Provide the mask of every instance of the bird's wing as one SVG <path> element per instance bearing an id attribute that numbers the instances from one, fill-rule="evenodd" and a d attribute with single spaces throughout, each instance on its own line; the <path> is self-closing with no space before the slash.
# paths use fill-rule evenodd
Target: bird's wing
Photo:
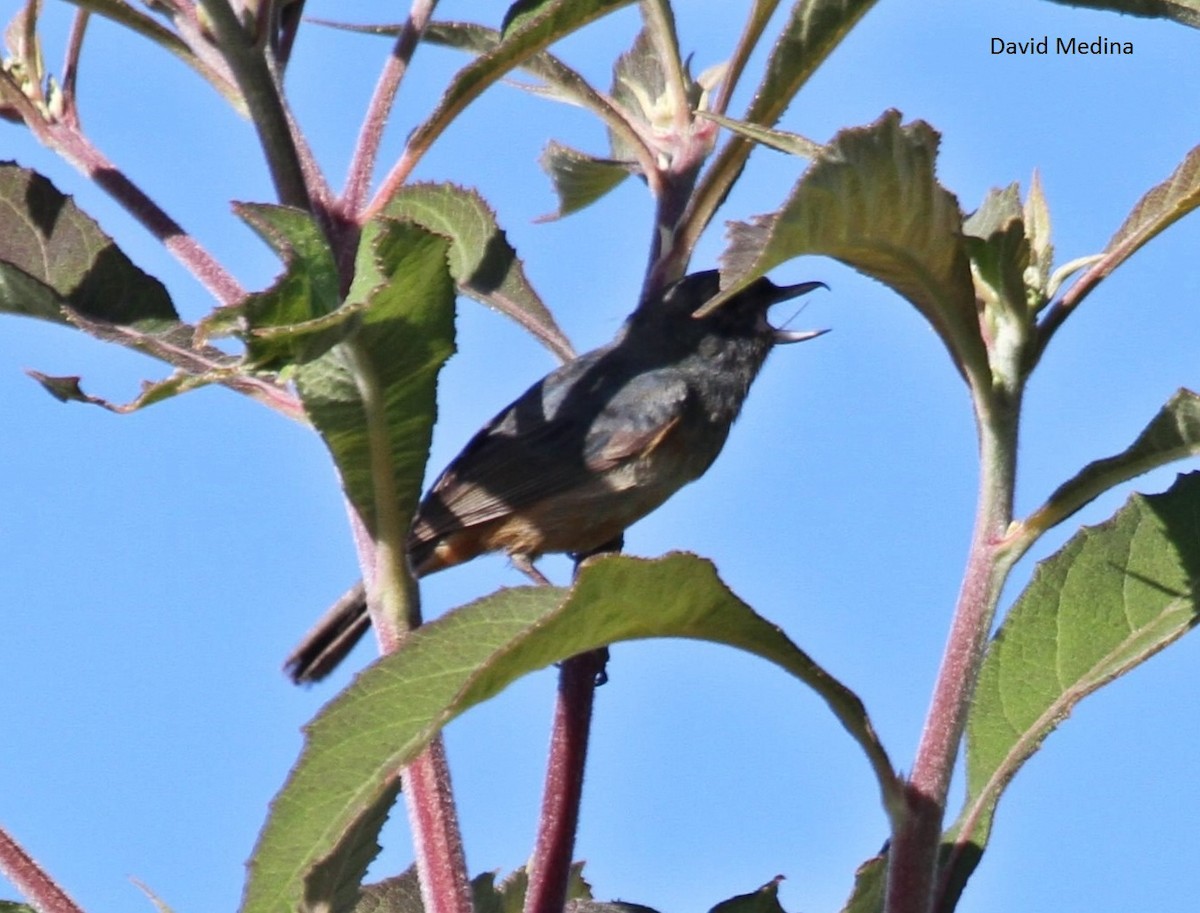
<path id="1" fill-rule="evenodd" d="M 589 429 L 585 445 L 585 462 L 592 472 L 602 472 L 615 468 L 625 462 L 647 456 L 668 441 L 681 424 L 689 394 L 687 384 L 666 368 L 641 374 L 628 381 L 600 412 Z"/>
<path id="2" fill-rule="evenodd" d="M 682 380 L 659 376 L 662 372 L 647 372 L 622 383 L 612 395 L 581 395 L 574 401 L 556 400 L 549 416 L 544 415 L 541 393 L 534 387 L 481 430 L 439 477 L 420 507 L 418 539 L 431 541 L 461 529 L 507 516 L 548 498 L 596 483 L 597 475 L 654 450 L 680 424 L 688 388 Z"/>

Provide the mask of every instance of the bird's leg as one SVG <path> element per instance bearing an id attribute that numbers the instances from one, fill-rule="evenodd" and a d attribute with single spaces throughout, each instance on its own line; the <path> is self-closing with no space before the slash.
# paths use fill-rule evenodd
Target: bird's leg
<path id="1" fill-rule="evenodd" d="M 624 537 L 622 533 L 607 542 L 597 547 L 583 552 L 569 552 L 568 555 L 575 564 L 575 574 L 578 575 L 581 564 L 588 558 L 602 554 L 614 554 L 622 551 L 624 543 Z"/>
<path id="2" fill-rule="evenodd" d="M 551 581 L 536 568 L 528 555 L 515 553 L 510 555 L 510 560 L 513 566 L 519 571 L 524 574 L 537 585 L 544 586 L 548 586 L 552 585 Z"/>

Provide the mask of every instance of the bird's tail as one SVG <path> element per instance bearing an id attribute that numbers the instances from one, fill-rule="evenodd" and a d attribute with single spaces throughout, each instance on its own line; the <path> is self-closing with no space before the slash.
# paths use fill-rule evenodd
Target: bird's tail
<path id="1" fill-rule="evenodd" d="M 345 658 L 370 627 L 370 618 L 367 608 L 365 588 L 361 580 L 332 605 L 285 660 L 284 669 L 295 684 L 306 684 L 322 680 Z"/>

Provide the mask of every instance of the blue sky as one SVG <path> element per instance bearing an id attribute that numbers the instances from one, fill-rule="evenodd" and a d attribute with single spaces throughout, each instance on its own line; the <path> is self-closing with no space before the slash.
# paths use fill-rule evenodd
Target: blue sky
<path id="1" fill-rule="evenodd" d="M 258 826 L 301 745 L 299 729 L 371 656 L 364 648 L 330 684 L 296 690 L 280 674 L 280 661 L 314 615 L 357 576 L 343 508 L 327 455 L 314 435 L 229 392 L 207 389 L 128 417 L 53 402 L 21 370 L 82 375 L 92 392 L 126 399 L 160 366 L 56 328 L 9 318 L 0 332 L 0 598 L 6 621 L 0 641 L 0 819 L 88 910 L 147 910 L 137 877 L 181 913 L 234 908 Z M 861 695 L 896 763 L 910 764 L 956 593 L 971 525 L 976 471 L 968 398 L 934 334 L 898 296 L 829 260 L 785 264 L 777 280 L 824 279 L 832 291 L 812 296 L 794 325 L 834 328 L 827 338 L 773 354 L 722 457 L 707 476 L 629 532 L 627 551 L 644 556 L 682 548 L 713 558 L 731 587 Z M 877 851 L 887 831 L 867 765 L 819 701 L 776 670 L 733 651 L 684 641 L 619 646 L 598 703 L 578 851 L 597 892 L 670 911 L 701 910 L 783 873 L 783 906 L 804 912 L 839 909 L 857 864 Z M 795 102 L 781 125 L 819 140 L 895 107 L 943 132 L 939 177 L 969 212 L 989 189 L 1042 172 L 1060 262 L 1101 249 L 1141 193 L 1164 178 L 1200 139 L 1200 37 L 1186 28 L 1025 0 L 882 0 Z M 1200 707 L 1194 699 L 1200 644 L 1194 635 L 1080 706 L 1016 780 L 999 809 L 995 836 L 960 908 L 970 912 L 1175 909 L 1194 894 L 1193 832 L 1200 813 Z M 1086 461 L 1122 450 L 1178 386 L 1198 387 L 1200 218 L 1173 227 L 1108 280 L 1058 336 L 1029 388 L 1017 511 L 1025 513 Z M 475 104 L 424 163 L 418 176 L 477 185 L 493 204 L 535 283 L 580 351 L 607 341 L 633 304 L 644 264 L 652 208 L 634 181 L 585 213 L 552 224 L 533 223 L 556 204 L 535 159 L 550 138 L 602 153 L 604 132 L 583 114 L 500 86 Z M 84 123 L 100 145 L 253 289 L 270 282 L 278 262 L 230 213 L 227 201 L 270 199 L 251 130 L 174 59 L 97 22 L 81 78 Z M 544 670 L 453 724 L 446 732 L 472 871 L 513 869 L 527 859 L 536 817 L 555 677 Z M 554 364 L 551 355 L 505 319 L 463 301 L 457 355 L 445 369 L 431 471 L 441 467 L 481 423 Z M 334 180 L 339 181 L 386 42 L 308 28 L 288 78 L 298 114 Z M 0 155 L 40 169 L 91 211 L 141 267 L 165 280 L 187 318 L 208 310 L 205 292 L 125 214 L 15 126 L 1 125 Z M 725 57 L 749 3 L 678 2 L 681 38 L 699 70 Z M 777 207 L 803 169 L 803 162 L 760 150 L 722 215 L 738 219 Z M 423 601 L 434 613 L 522 579 L 499 557 L 429 578 Z M 601 84 L 638 27 L 632 8 L 556 49 Z M 1132 57 L 993 57 L 989 40 L 1047 35 L 1132 40 Z M 423 48 L 394 117 L 390 153 L 463 58 Z M 309 2 L 312 16 L 399 19 L 399 4 Z M 381 877 L 408 865 L 402 814 L 376 868 Z M 1009 599 L 1071 528 L 1049 535 L 1017 570 Z M 695 268 L 715 266 L 723 235 L 717 224 L 698 249 Z M 505 5 L 447 1 L 438 15 L 464 19 Z M 1079 520 L 1099 523 L 1125 499 L 1125 490 L 1092 504 Z M 1138 490 L 1162 490 L 1171 469 L 1138 480 Z M 61 35 L 64 4 L 48 4 L 52 34 Z M 546 571 L 565 581 L 566 562 L 548 560 Z"/>

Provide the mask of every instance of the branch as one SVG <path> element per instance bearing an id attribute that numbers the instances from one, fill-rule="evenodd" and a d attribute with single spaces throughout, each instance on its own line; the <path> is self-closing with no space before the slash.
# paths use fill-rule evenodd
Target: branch
<path id="1" fill-rule="evenodd" d="M 31 903 L 41 913 L 82 913 L 81 909 L 4 829 L 0 827 L 0 871 Z"/>
<path id="2" fill-rule="evenodd" d="M 975 527 L 970 554 L 949 636 L 912 772 L 906 785 L 907 806 L 903 822 L 894 833 L 889 853 L 886 913 L 928 913 L 931 908 L 938 852 L 947 795 L 992 621 L 1003 583 L 1016 557 L 1005 538 L 1011 522 L 1016 464 L 1017 426 L 1020 397 L 1019 391 L 1010 402 L 977 401 L 981 463 L 981 475 Z"/>
<path id="3" fill-rule="evenodd" d="M 438 0 L 414 0 L 409 15 L 397 38 L 390 56 L 381 73 L 362 126 L 347 177 L 346 187 L 338 207 L 347 218 L 357 221 L 366 198 L 385 127 L 397 93 L 412 57 L 436 6 Z"/>

